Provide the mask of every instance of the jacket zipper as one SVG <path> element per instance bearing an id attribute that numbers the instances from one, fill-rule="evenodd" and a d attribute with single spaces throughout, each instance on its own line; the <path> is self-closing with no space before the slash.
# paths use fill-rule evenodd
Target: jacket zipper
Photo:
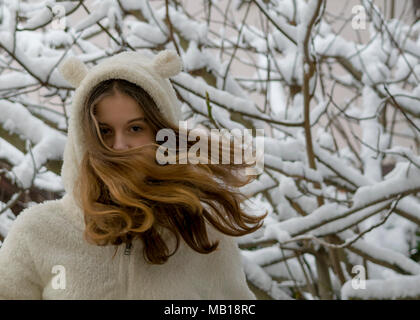
<path id="1" fill-rule="evenodd" d="M 125 282 L 124 283 L 125 288 L 124 289 L 124 297 L 125 299 L 129 299 L 130 294 L 129 285 L 130 279 L 129 281 L 130 262 L 130 258 L 132 247 L 132 242 L 128 243 L 126 243 L 124 252 L 124 256 L 127 256 L 127 260 L 123 259 L 123 265 L 127 267 L 123 269 L 123 277 Z"/>
<path id="2" fill-rule="evenodd" d="M 125 249 L 124 251 L 124 255 L 130 255 L 131 253 L 132 243 L 126 243 Z"/>

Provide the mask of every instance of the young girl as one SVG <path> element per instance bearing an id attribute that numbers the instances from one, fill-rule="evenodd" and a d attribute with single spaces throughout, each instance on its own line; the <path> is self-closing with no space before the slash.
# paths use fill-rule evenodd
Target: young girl
<path id="1" fill-rule="evenodd" d="M 264 216 L 258 217 L 247 215 L 240 206 L 245 198 L 237 189 L 250 182 L 251 178 L 240 173 L 250 165 L 232 163 L 234 148 L 230 149 L 230 164 L 212 163 L 213 155 L 208 155 L 208 163 L 184 164 L 180 161 L 193 144 L 179 128 L 180 112 L 179 102 L 168 78 L 179 73 L 182 67 L 180 59 L 172 50 L 165 50 L 154 56 L 133 52 L 124 52 L 104 60 L 90 70 L 76 58 L 69 58 L 60 67 L 60 72 L 75 88 L 62 170 L 62 178 L 66 193 L 62 199 L 42 203 L 24 210 L 15 221 L 0 250 L 0 298 L 7 299 L 256 299 L 248 287 L 234 236 L 245 235 L 261 227 Z M 156 138 L 161 129 L 173 131 L 177 146 L 184 142 L 188 148 L 161 151 L 166 142 Z M 157 154 L 166 155 L 175 150 L 176 163 L 161 164 L 156 160 Z"/>

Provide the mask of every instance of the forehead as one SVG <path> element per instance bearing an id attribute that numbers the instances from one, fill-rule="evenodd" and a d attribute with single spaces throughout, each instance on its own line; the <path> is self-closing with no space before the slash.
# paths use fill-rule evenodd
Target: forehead
<path id="1" fill-rule="evenodd" d="M 129 96 L 121 93 L 117 93 L 103 98 L 98 101 L 98 102 L 94 107 L 94 113 L 97 118 L 105 119 L 109 119 L 129 117 L 135 116 L 139 117 L 144 115 L 142 108 L 136 100 Z"/>

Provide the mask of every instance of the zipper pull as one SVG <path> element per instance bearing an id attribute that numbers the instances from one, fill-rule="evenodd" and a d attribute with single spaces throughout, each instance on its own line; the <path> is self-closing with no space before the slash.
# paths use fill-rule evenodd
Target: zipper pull
<path id="1" fill-rule="evenodd" d="M 124 251 L 124 255 L 130 255 L 131 253 L 132 243 L 126 243 L 126 246 Z"/>

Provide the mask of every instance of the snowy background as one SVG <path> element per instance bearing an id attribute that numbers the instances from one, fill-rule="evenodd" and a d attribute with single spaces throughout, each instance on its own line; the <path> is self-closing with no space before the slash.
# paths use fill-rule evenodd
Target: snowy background
<path id="1" fill-rule="evenodd" d="M 0 4 L 0 240 L 4 240 L 15 218 L 23 208 L 48 199 L 60 198 L 63 194 L 60 172 L 73 89 L 58 73 L 57 66 L 65 57 L 74 55 L 91 67 L 106 57 L 122 51 L 157 51 L 167 48 L 177 51 L 184 62 L 184 72 L 170 79 L 183 105 L 183 118 L 194 126 L 233 129 L 264 129 L 265 136 L 254 135 L 254 142 L 264 144 L 264 172 L 243 190 L 249 197 L 248 209 L 256 214 L 270 211 L 262 229 L 238 240 L 249 285 L 260 299 L 420 299 L 420 231 L 420 159 L 419 154 L 420 102 L 420 21 L 415 17 L 417 1 L 272 0 L 154 1 L 129 0 L 73 1 L 30 1 L 2 0 Z"/>

